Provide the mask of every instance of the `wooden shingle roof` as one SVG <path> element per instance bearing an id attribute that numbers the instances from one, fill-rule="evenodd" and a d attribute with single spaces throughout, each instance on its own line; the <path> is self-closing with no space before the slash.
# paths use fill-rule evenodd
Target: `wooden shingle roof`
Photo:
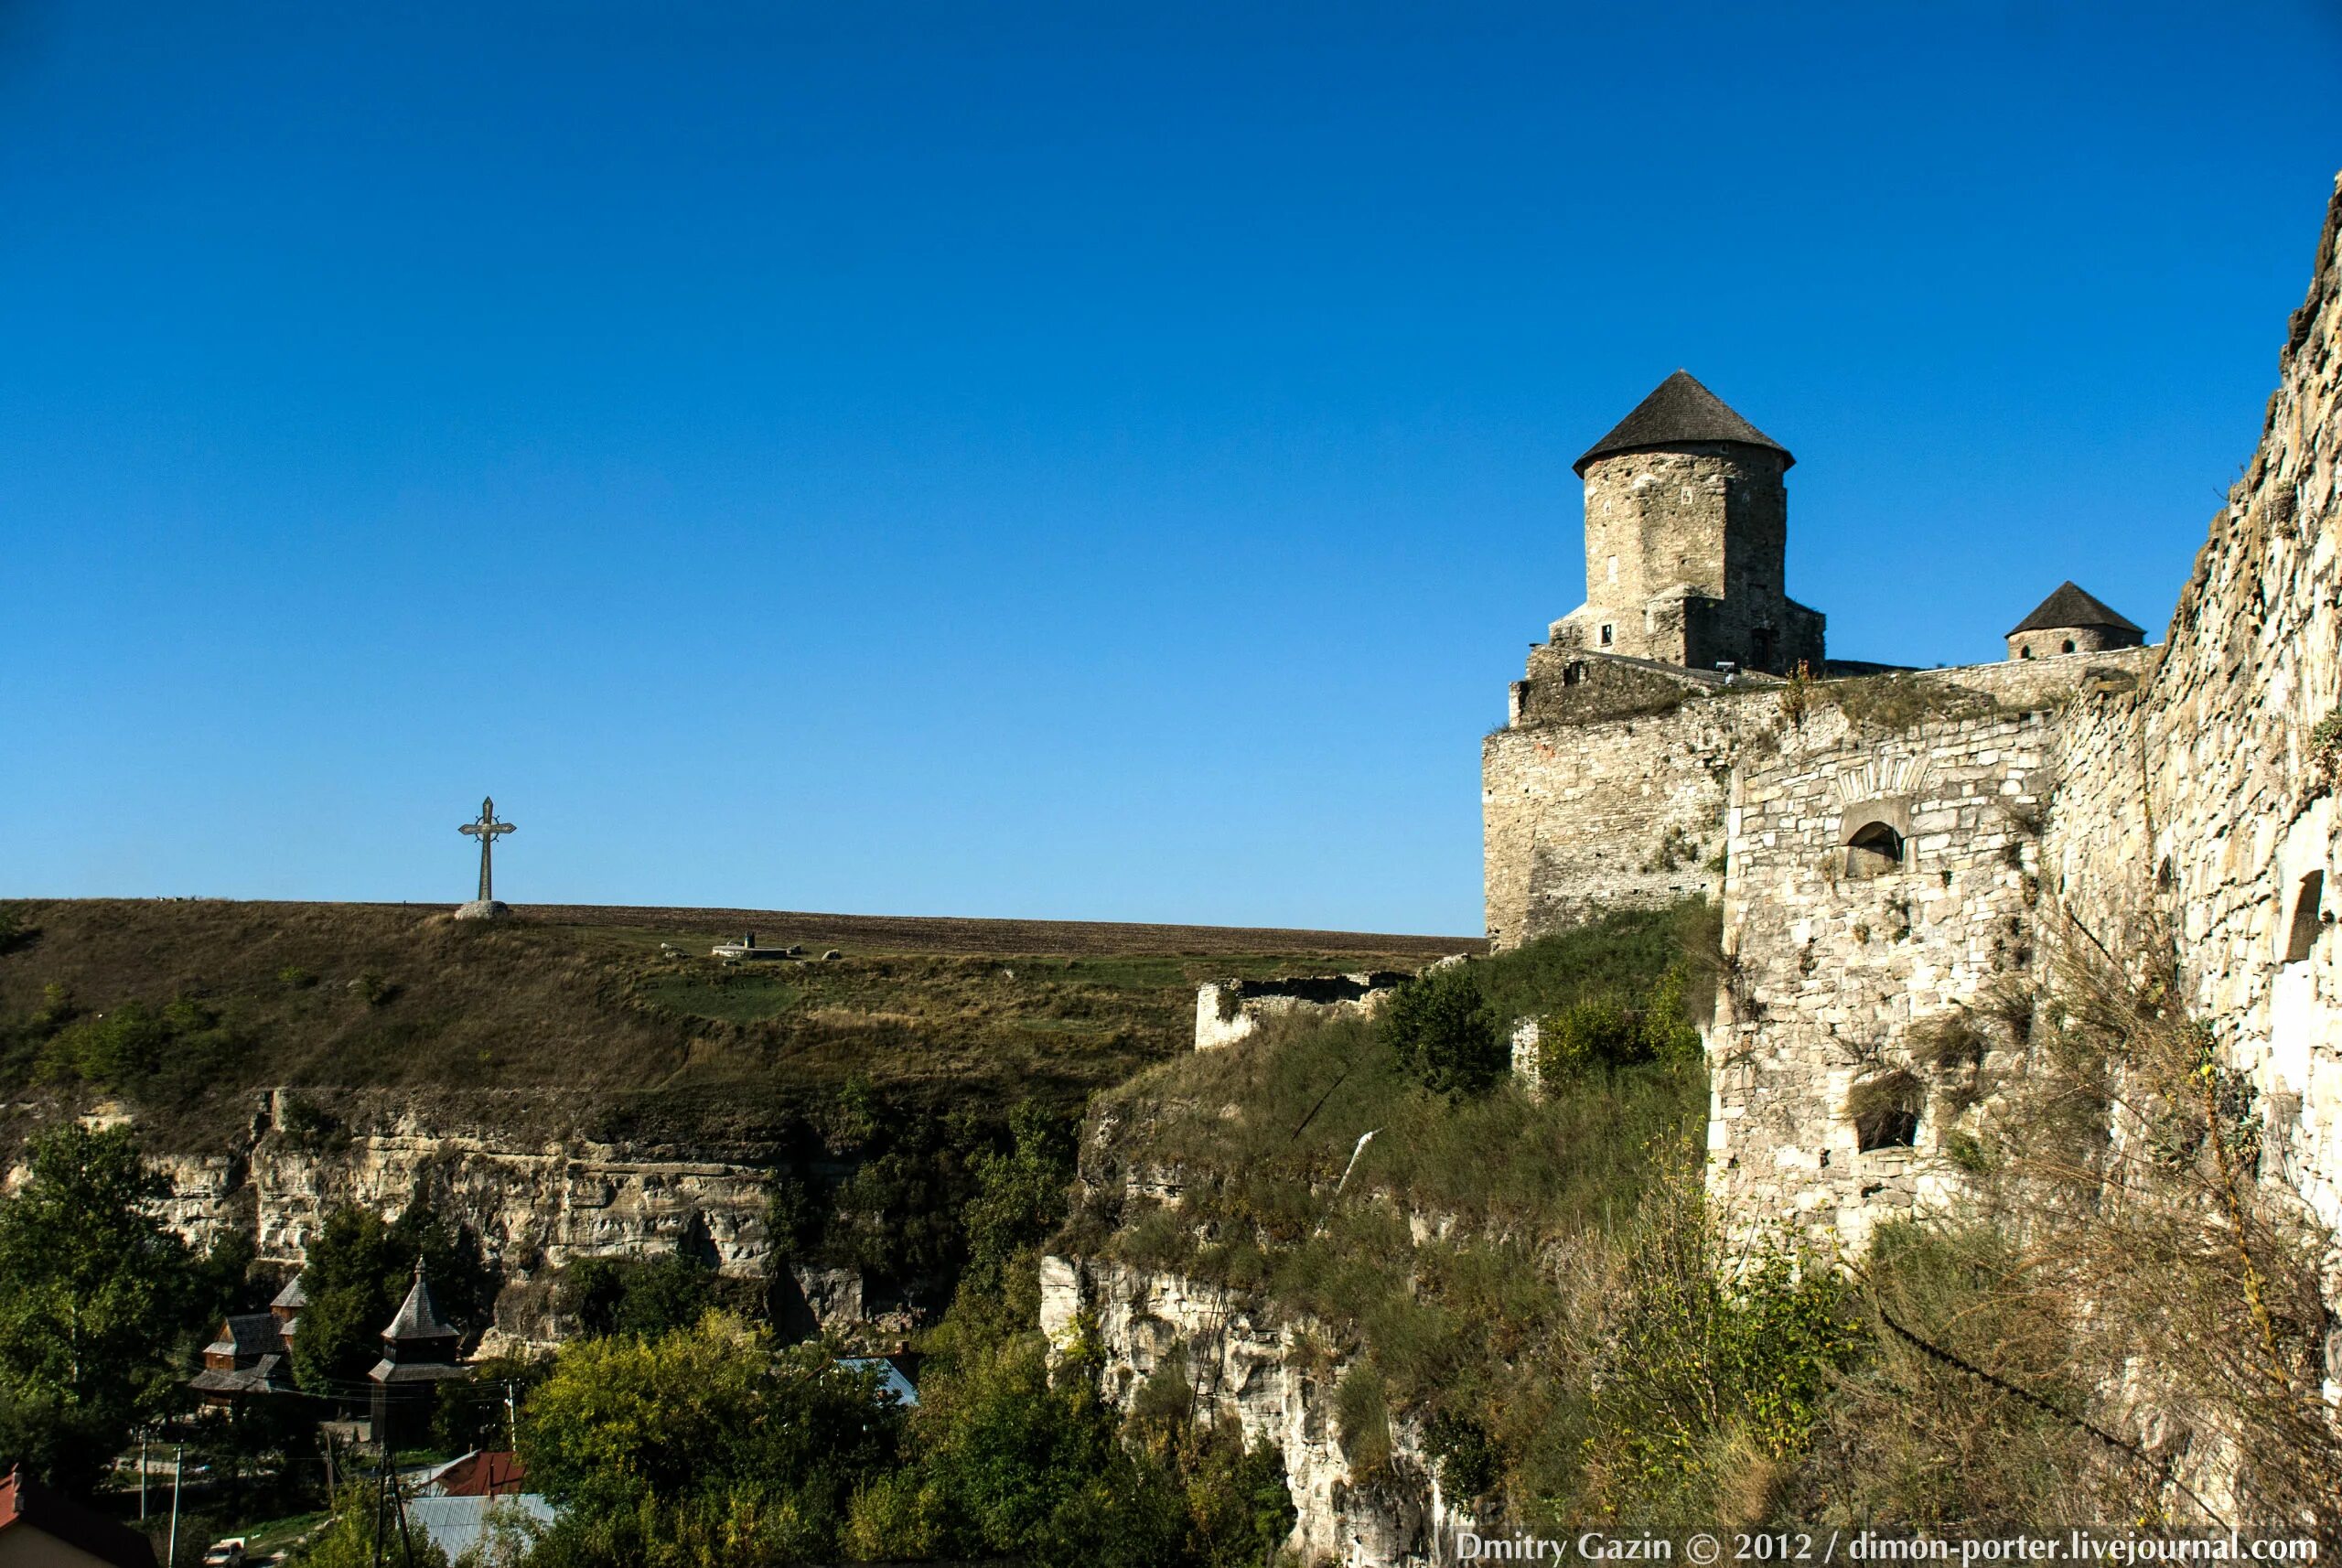
<path id="1" fill-rule="evenodd" d="M 1573 468 L 1582 477 L 1589 464 L 1599 458 L 1628 451 L 1663 449 L 1686 445 L 1730 443 L 1764 447 L 1781 453 L 1784 470 L 1795 461 L 1787 449 L 1762 433 L 1686 371 L 1680 369 L 1666 379 L 1604 437 L 1578 457 Z"/>
<path id="2" fill-rule="evenodd" d="M 2143 629 L 2068 580 L 2065 582 L 2005 635 L 2013 636 L 2030 631 L 2074 628 L 2109 628 L 2143 635 Z"/>

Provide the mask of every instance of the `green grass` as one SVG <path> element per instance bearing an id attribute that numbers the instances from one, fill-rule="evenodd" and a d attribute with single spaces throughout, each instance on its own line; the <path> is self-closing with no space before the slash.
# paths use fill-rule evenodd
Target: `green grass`
<path id="1" fill-rule="evenodd" d="M 683 1016 L 704 1018 L 736 1024 L 748 1024 L 781 1015 L 798 1006 L 802 992 L 788 980 L 768 972 L 739 974 L 718 968 L 696 972 L 664 973 L 642 985 L 640 998 L 653 1008 Z"/>
<path id="2" fill-rule="evenodd" d="M 1704 1068 L 1695 1060 L 1587 1070 L 1559 1082 L 1542 1103 L 1511 1084 L 1459 1103 L 1427 1092 L 1403 1073 L 1376 1025 L 1275 1025 L 1228 1049 L 1178 1058 L 1100 1097 L 1090 1124 L 1112 1127 L 1111 1146 L 1084 1159 L 1100 1170 L 1170 1171 L 1183 1189 L 1176 1205 L 1158 1205 L 1107 1185 L 1086 1187 L 1051 1250 L 1174 1272 L 1244 1292 L 1250 1310 L 1312 1323 L 1402 1416 L 1463 1420 L 1492 1436 L 1521 1493 L 1556 1496 L 1581 1484 L 1589 1397 L 1588 1355 L 1622 1283 L 1625 1254 L 1658 1184 L 1693 1169 L 1708 1102 Z M 1697 969 L 1714 925 L 1709 910 L 1698 906 L 1611 917 L 1472 966 L 1502 1016 L 1547 1015 L 1593 994 L 1646 991 L 1672 966 Z"/>

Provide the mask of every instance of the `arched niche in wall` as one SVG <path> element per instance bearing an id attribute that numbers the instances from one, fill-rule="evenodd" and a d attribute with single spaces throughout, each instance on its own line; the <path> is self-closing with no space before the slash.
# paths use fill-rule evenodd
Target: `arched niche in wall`
<path id="1" fill-rule="evenodd" d="M 1906 869 L 1909 863 L 1910 809 L 1907 800 L 1900 798 L 1880 798 L 1848 804 L 1842 815 L 1839 833 L 1843 875 L 1859 878 L 1889 875 Z"/>
<path id="2" fill-rule="evenodd" d="M 1863 1152 L 1914 1146 L 1925 1101 L 1924 1088 L 1911 1073 L 1898 1069 L 1859 1080 L 1848 1090 L 1847 1113 L 1854 1123 L 1858 1149 Z"/>

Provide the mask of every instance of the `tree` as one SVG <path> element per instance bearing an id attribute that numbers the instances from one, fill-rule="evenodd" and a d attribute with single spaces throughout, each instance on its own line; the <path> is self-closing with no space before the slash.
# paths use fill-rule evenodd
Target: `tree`
<path id="1" fill-rule="evenodd" d="M 447 1558 L 425 1532 L 411 1524 L 403 1536 L 394 1508 L 381 1498 L 378 1481 L 368 1479 L 350 1482 L 335 1497 L 335 1512 L 329 1526 L 297 1555 L 303 1568 L 372 1568 L 383 1562 L 423 1568 L 447 1568 Z"/>
<path id="2" fill-rule="evenodd" d="M 713 1312 L 693 1327 L 650 1339 L 625 1336 L 575 1341 L 563 1348 L 552 1376 L 532 1392 L 521 1417 L 519 1446 L 532 1485 L 566 1509 L 532 1560 L 558 1564 L 618 1564 L 650 1561 L 754 1565 L 829 1554 L 854 1490 L 895 1463 L 901 1415 L 877 1394 L 874 1374 L 843 1370 L 817 1346 L 778 1349 L 768 1331 Z"/>
<path id="3" fill-rule="evenodd" d="M 1382 1029 L 1403 1071 L 1433 1091 L 1457 1101 L 1488 1091 L 1509 1069 L 1509 1043 L 1469 965 L 1451 964 L 1433 968 L 1396 989 L 1384 1013 Z"/>
<path id="4" fill-rule="evenodd" d="M 381 1336 L 411 1287 L 417 1258 L 421 1257 L 435 1302 L 448 1324 L 467 1334 L 486 1326 L 498 1283 L 469 1229 L 449 1227 L 416 1202 L 389 1225 L 371 1211 L 349 1206 L 334 1211 L 309 1247 L 301 1283 L 307 1300 L 294 1345 L 295 1371 L 304 1389 L 328 1395 L 353 1392 L 381 1353 Z"/>
<path id="5" fill-rule="evenodd" d="M 575 1317 L 582 1333 L 596 1337 L 621 1334 L 652 1337 L 694 1326 L 717 1301 L 714 1271 L 681 1253 L 668 1253 L 648 1259 L 597 1257 L 579 1261 L 562 1272 L 559 1294 L 560 1310 Z"/>
<path id="6" fill-rule="evenodd" d="M 1016 1105 L 1010 1117 L 1012 1146 L 1007 1152 L 983 1152 L 972 1161 L 978 1193 L 964 1210 L 969 1262 L 964 1280 L 977 1290 L 994 1294 L 1002 1291 L 1017 1253 L 1045 1239 L 1063 1219 L 1068 1188 L 1074 1176 L 1073 1130 L 1034 1101 Z"/>
<path id="7" fill-rule="evenodd" d="M 1099 1395 L 1089 1365 L 1078 1361 L 1053 1380 L 1040 1336 L 1026 1333 L 971 1352 L 955 1375 L 924 1397 L 912 1424 L 919 1467 L 911 1474 L 884 1478 L 857 1498 L 848 1542 L 858 1554 L 881 1557 L 927 1553 L 1005 1558 L 1044 1568 L 1163 1568 L 1192 1562 L 1186 1509 L 1176 1476 L 1155 1456 L 1126 1448 L 1119 1439 L 1119 1421 Z"/>
<path id="8" fill-rule="evenodd" d="M 28 1149 L 29 1177 L 16 1197 L 0 1201 L 0 1444 L 59 1488 L 85 1493 L 139 1423 L 162 1412 L 177 1390 L 168 1351 L 191 1306 L 189 1255 L 185 1243 L 163 1225 L 156 1206 L 172 1192 L 168 1179 L 141 1158 L 132 1135 L 124 1128 L 92 1131 L 74 1123 L 38 1136 Z"/>

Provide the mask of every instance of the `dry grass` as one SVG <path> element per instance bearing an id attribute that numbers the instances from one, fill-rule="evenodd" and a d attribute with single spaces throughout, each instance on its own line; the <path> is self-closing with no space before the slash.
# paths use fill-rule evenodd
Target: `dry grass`
<path id="1" fill-rule="evenodd" d="M 867 1081 L 892 1105 L 939 1110 L 972 1101 L 994 1111 L 1033 1097 L 1068 1106 L 1187 1045 L 1195 981 L 1221 974 L 1420 964 L 1423 956 L 1473 944 L 1434 940 L 1092 923 L 899 919 L 730 911 L 535 908 L 499 925 L 451 921 L 435 907 L 78 899 L 6 905 L 19 932 L 0 950 L 0 1086 L 36 1121 L 94 1099 L 101 1089 L 59 1073 L 53 1042 L 59 1030 L 135 1004 L 155 1011 L 191 999 L 212 1019 L 199 1071 L 123 1085 L 156 1145 L 194 1151 L 238 1146 L 263 1090 L 289 1085 L 350 1123 L 408 1107 L 500 1133 L 575 1132 L 673 1141 L 753 1156 L 799 1138 L 804 1121 L 851 1079 Z M 765 943 L 844 950 L 843 960 L 727 968 L 698 954 L 747 929 Z"/>

